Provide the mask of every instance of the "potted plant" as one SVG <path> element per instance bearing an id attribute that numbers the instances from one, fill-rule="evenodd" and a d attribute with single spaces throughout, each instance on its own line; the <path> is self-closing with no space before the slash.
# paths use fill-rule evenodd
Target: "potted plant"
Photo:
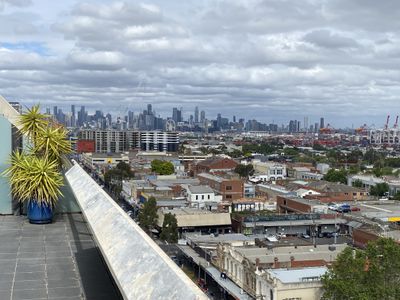
<path id="1" fill-rule="evenodd" d="M 53 211 L 57 202 L 58 197 L 62 195 L 60 188 L 63 184 L 63 180 L 61 172 L 62 161 L 62 157 L 71 152 L 70 142 L 66 139 L 67 135 L 66 130 L 60 125 L 52 121 L 49 116 L 40 113 L 40 106 L 34 106 L 21 116 L 18 123 L 20 133 L 26 136 L 26 149 L 21 152 L 17 151 L 12 154 L 11 161 L 11 166 L 3 173 L 10 178 L 12 194 L 22 202 L 27 202 L 27 214 L 30 222 L 39 224 L 50 223 L 53 217 Z"/>

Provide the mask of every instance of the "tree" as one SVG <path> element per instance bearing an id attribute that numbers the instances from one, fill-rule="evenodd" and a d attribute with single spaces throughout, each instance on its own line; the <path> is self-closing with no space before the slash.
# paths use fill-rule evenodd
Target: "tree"
<path id="1" fill-rule="evenodd" d="M 241 177 L 246 178 L 254 173 L 254 168 L 252 164 L 245 165 L 241 164 L 238 164 L 235 168 L 235 170 L 234 171 L 241 176 Z"/>
<path id="2" fill-rule="evenodd" d="M 160 235 L 160 239 L 169 243 L 177 243 L 178 239 L 178 228 L 176 216 L 170 213 L 168 213 L 164 215 L 164 219 L 162 229 L 162 231 Z"/>
<path id="3" fill-rule="evenodd" d="M 389 191 L 389 187 L 387 183 L 383 182 L 385 183 L 379 183 L 374 186 L 371 186 L 370 190 L 370 194 L 375 196 L 379 196 L 379 197 L 383 196 Z"/>
<path id="4" fill-rule="evenodd" d="M 356 180 L 352 182 L 352 186 L 354 187 L 361 188 L 363 187 L 363 184 L 361 180 L 357 179 Z"/>
<path id="5" fill-rule="evenodd" d="M 171 162 L 167 161 L 157 160 L 158 159 L 154 160 L 151 163 L 152 172 L 154 172 L 160 175 L 169 175 L 174 173 L 174 166 Z"/>
<path id="6" fill-rule="evenodd" d="M 120 170 L 122 171 L 122 175 L 124 175 L 124 177 L 130 177 L 128 178 L 134 177 L 134 174 L 129 164 L 126 163 L 121 161 L 117 164 L 116 169 Z"/>
<path id="7" fill-rule="evenodd" d="M 324 180 L 331 182 L 339 182 L 345 184 L 347 183 L 347 174 L 346 170 L 343 169 L 339 170 L 330 169 L 324 177 Z"/>
<path id="8" fill-rule="evenodd" d="M 157 211 L 157 205 L 156 200 L 154 197 L 150 197 L 143 205 L 139 212 L 139 217 L 138 217 L 140 224 L 140 226 L 146 230 L 149 230 L 157 225 L 158 216 Z"/>
<path id="9" fill-rule="evenodd" d="M 400 200 L 400 191 L 398 191 L 393 197 L 394 200 Z"/>
<path id="10" fill-rule="evenodd" d="M 313 150 L 320 151 L 325 151 L 326 149 L 324 146 L 318 143 L 314 143 L 313 146 Z"/>
<path id="11" fill-rule="evenodd" d="M 400 299 L 400 246 L 393 239 L 381 238 L 368 244 L 365 250 L 353 249 L 349 247 L 344 250 L 333 264 L 332 268 L 322 277 L 322 281 L 324 292 L 323 299 L 330 300 L 337 300 L 358 299 L 362 300 L 385 299 Z"/>
<path id="12" fill-rule="evenodd" d="M 300 152 L 298 148 L 294 147 L 296 148 L 286 148 L 283 150 L 285 155 L 290 156 L 295 156 L 299 155 Z"/>

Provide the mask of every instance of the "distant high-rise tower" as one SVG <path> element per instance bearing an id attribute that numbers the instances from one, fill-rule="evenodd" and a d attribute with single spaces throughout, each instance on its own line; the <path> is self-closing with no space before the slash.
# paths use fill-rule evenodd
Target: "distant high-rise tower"
<path id="1" fill-rule="evenodd" d="M 236 123 L 236 116 L 233 116 L 233 123 Z"/>
<path id="2" fill-rule="evenodd" d="M 174 109 L 173 107 L 173 112 L 172 119 L 176 122 L 174 123 L 182 122 L 182 109 L 179 109 L 175 107 Z"/>
<path id="3" fill-rule="evenodd" d="M 71 126 L 74 127 L 76 126 L 76 118 L 75 109 L 75 105 L 71 105 Z"/>
<path id="4" fill-rule="evenodd" d="M 322 116 L 320 119 L 320 127 L 318 128 L 322 129 L 320 128 L 325 128 L 324 122 L 324 118 Z"/>
<path id="5" fill-rule="evenodd" d="M 129 128 L 133 128 L 134 126 L 134 112 L 132 111 L 128 111 L 128 126 Z"/>
<path id="6" fill-rule="evenodd" d="M 194 122 L 197 123 L 199 122 L 199 109 L 197 105 L 195 108 L 194 118 Z"/>
<path id="7" fill-rule="evenodd" d="M 222 123 L 222 117 L 220 113 L 218 113 L 217 116 L 217 126 L 218 130 L 220 130 Z"/>
<path id="8" fill-rule="evenodd" d="M 149 104 L 147 106 L 147 112 L 150 116 L 152 113 L 152 106 L 153 105 Z"/>
<path id="9" fill-rule="evenodd" d="M 53 109 L 53 114 L 54 118 L 57 118 L 58 113 L 58 109 L 57 106 L 54 106 Z"/>
<path id="10" fill-rule="evenodd" d="M 178 108 L 174 107 L 173 109 L 172 118 L 175 122 L 176 124 L 178 121 Z"/>
<path id="11" fill-rule="evenodd" d="M 304 117 L 304 120 L 303 127 L 305 131 L 308 131 L 309 127 L 309 124 L 308 117 Z"/>
<path id="12" fill-rule="evenodd" d="M 201 111 L 200 116 L 200 122 L 203 123 L 205 122 L 205 111 Z"/>

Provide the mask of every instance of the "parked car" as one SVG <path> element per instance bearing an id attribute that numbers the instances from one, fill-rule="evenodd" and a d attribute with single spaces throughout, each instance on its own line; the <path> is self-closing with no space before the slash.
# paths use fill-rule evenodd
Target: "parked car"
<path id="1" fill-rule="evenodd" d="M 338 207 L 336 204 L 330 204 L 332 205 L 328 205 L 328 209 L 335 211 L 337 211 Z"/>
<path id="2" fill-rule="evenodd" d="M 311 238 L 310 235 L 306 234 L 305 235 L 303 232 L 302 237 L 306 239 L 310 239 Z"/>
<path id="3" fill-rule="evenodd" d="M 360 211 L 360 208 L 358 207 L 351 207 L 351 211 Z"/>

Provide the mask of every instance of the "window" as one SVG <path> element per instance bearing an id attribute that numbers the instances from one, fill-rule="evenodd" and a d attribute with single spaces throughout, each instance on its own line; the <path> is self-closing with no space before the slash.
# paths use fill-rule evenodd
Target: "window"
<path id="1" fill-rule="evenodd" d="M 208 195 L 208 200 L 210 200 L 210 195 Z"/>
<path id="2" fill-rule="evenodd" d="M 226 195 L 226 199 L 232 199 L 232 195 Z"/>
<path id="3" fill-rule="evenodd" d="M 226 190 L 232 190 L 232 186 L 226 186 Z"/>
<path id="4" fill-rule="evenodd" d="M 200 200 L 198 198 L 198 195 L 196 195 L 196 200 Z"/>
<path id="5" fill-rule="evenodd" d="M 204 200 L 204 195 L 201 196 L 202 200 Z"/>

